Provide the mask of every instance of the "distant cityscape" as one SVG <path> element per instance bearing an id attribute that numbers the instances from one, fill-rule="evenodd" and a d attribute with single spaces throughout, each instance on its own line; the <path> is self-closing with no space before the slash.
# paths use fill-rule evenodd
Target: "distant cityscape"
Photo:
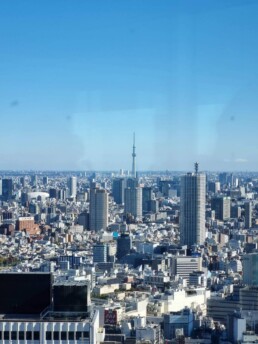
<path id="1" fill-rule="evenodd" d="M 132 169 L 107 172 L 79 171 L 2 171 L 0 182 L 1 207 L 0 212 L 0 343 L 87 343 L 91 344 L 172 343 L 252 343 L 258 341 L 258 172 L 201 172 L 201 165 L 194 163 L 192 172 L 148 171 L 137 172 L 135 136 L 132 151 Z"/>

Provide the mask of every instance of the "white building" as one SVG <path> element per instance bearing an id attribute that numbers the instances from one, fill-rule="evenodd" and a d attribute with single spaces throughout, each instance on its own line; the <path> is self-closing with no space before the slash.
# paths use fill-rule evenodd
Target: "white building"
<path id="1" fill-rule="evenodd" d="M 5 344 L 9 343 L 16 344 L 20 343 L 27 344 L 46 344 L 66 342 L 72 344 L 77 344 L 81 343 L 90 344 L 98 344 L 103 341 L 105 332 L 102 328 L 99 328 L 99 314 L 96 310 L 92 320 L 88 319 L 80 321 L 69 321 L 63 320 L 53 321 L 34 319 L 21 319 L 23 318 L 8 320 L 0 320 L 0 343 Z"/>
<path id="2" fill-rule="evenodd" d="M 69 177 L 68 181 L 69 197 L 74 197 L 75 199 L 77 192 L 77 178 L 74 176 L 70 176 L 72 177 Z"/>
<path id="3" fill-rule="evenodd" d="M 200 271 L 202 268 L 202 258 L 200 257 L 179 256 L 178 256 L 173 256 L 171 259 L 171 273 L 174 275 L 178 275 L 183 278 L 187 280 L 188 283 L 190 274 L 194 271 Z"/>
<path id="4" fill-rule="evenodd" d="M 172 290 L 164 294 L 155 302 L 155 299 L 150 302 L 154 302 L 157 314 L 163 314 L 172 312 L 177 312 L 182 310 L 186 307 L 194 309 L 200 308 L 205 316 L 206 312 L 206 304 L 207 300 L 210 296 L 210 291 L 205 288 L 201 287 L 197 287 L 193 288 Z"/>

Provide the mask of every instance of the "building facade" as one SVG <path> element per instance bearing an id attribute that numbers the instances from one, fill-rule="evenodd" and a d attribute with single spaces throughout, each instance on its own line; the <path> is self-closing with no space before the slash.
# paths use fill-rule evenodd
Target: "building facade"
<path id="1" fill-rule="evenodd" d="M 189 173 L 181 177 L 181 189 L 180 212 L 180 240 L 182 245 L 187 245 L 202 244 L 205 239 L 205 218 L 206 188 L 206 178 L 205 174 L 203 174 L 196 172 L 198 173 Z"/>
<path id="2" fill-rule="evenodd" d="M 103 229 L 105 230 L 108 225 L 108 194 L 106 190 L 97 188 L 92 188 L 90 191 L 90 230 L 97 231 Z"/>

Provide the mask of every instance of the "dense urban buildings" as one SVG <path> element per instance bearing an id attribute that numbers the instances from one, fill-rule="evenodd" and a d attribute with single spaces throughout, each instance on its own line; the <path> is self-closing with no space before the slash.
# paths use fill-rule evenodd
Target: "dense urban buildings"
<path id="1" fill-rule="evenodd" d="M 93 172 L 57 172 L 17 173 L 5 171 L 1 173 L 5 188 L 0 202 L 0 264 L 2 271 L 0 278 L 2 294 L 0 328 L 0 341 L 16 343 L 49 343 L 53 341 L 96 344 L 115 343 L 127 344 L 176 343 L 182 341 L 195 344 L 197 337 L 208 342 L 223 340 L 233 344 L 238 342 L 247 344 L 247 333 L 254 342 L 257 335 L 258 313 L 257 295 L 258 247 L 257 241 L 258 221 L 258 175 L 245 173 L 234 174 L 230 173 L 200 172 L 197 165 L 194 173 L 176 172 L 137 172 L 137 178 L 129 171 Z"/>

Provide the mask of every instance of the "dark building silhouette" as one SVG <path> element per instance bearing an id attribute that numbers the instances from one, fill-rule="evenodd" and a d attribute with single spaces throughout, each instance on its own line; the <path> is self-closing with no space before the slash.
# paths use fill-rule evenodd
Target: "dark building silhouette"
<path id="1" fill-rule="evenodd" d="M 132 247 L 132 239 L 130 235 L 128 234 L 122 233 L 120 237 L 117 240 L 117 258 L 120 259 L 130 252 L 130 251 Z"/>
<path id="2" fill-rule="evenodd" d="M 13 187 L 12 183 L 12 179 L 3 179 L 2 182 L 2 199 L 5 201 L 9 201 L 12 197 L 12 191 Z"/>
<path id="3" fill-rule="evenodd" d="M 123 204 L 124 202 L 124 195 L 126 184 L 126 182 L 124 178 L 117 178 L 113 180 L 112 191 L 113 196 L 114 200 L 117 204 Z"/>

